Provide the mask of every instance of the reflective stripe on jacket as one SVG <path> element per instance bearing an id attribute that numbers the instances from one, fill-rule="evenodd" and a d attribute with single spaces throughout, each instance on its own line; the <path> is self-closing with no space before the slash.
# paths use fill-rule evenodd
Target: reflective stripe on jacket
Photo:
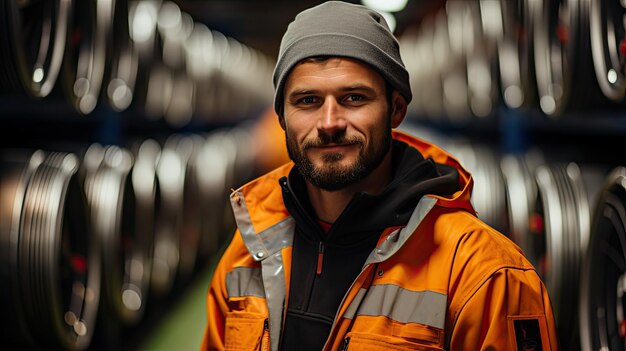
<path id="1" fill-rule="evenodd" d="M 406 226 L 386 229 L 341 303 L 324 350 L 514 350 L 540 344 L 543 350 L 557 350 L 556 332 L 550 302 L 545 287 L 532 266 L 524 257 L 520 249 L 508 239 L 476 218 L 469 200 L 473 182 L 470 176 L 454 158 L 436 146 L 394 130 L 393 137 L 418 149 L 424 157 L 458 168 L 460 189 L 450 197 L 427 195 L 420 200 Z M 293 165 L 289 163 L 233 192 L 231 198 L 238 229 L 215 270 L 207 297 L 207 322 L 202 349 L 217 350 L 278 350 L 289 288 L 292 245 L 295 222 L 284 207 L 278 179 L 288 174 Z"/>

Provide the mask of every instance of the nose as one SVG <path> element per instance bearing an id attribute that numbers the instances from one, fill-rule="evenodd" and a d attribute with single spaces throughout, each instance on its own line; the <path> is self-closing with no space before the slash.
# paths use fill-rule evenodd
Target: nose
<path id="1" fill-rule="evenodd" d="M 321 114 L 317 122 L 317 128 L 320 133 L 331 135 L 345 131 L 347 124 L 345 112 L 341 105 L 336 100 L 334 97 L 327 97 L 320 111 Z"/>

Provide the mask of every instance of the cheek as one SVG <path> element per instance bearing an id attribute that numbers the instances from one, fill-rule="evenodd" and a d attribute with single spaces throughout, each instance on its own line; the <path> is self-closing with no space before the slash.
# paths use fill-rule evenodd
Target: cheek
<path id="1" fill-rule="evenodd" d="M 302 144 L 302 140 L 306 139 L 306 133 L 301 129 L 304 129 L 300 126 L 296 124 L 292 123 L 287 123 L 286 126 L 285 133 L 287 140 L 289 140 L 291 144 L 295 146 L 298 145 Z"/>
<path id="2" fill-rule="evenodd" d="M 357 132 L 367 139 L 368 139 L 368 143 L 377 142 L 386 131 L 388 123 L 388 116 L 376 117 L 371 116 L 357 120 L 354 120 L 353 127 Z"/>
<path id="3" fill-rule="evenodd" d="M 289 137 L 295 140 L 300 143 L 304 140 L 312 138 L 317 136 L 317 129 L 310 122 L 303 119 L 296 119 L 298 120 L 293 120 L 286 123 L 286 132 Z"/>

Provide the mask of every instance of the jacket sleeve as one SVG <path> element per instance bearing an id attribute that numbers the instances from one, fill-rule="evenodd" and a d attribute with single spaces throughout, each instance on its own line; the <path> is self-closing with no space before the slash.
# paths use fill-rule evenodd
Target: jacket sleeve
<path id="1" fill-rule="evenodd" d="M 229 246 L 219 262 L 213 274 L 209 288 L 206 300 L 207 318 L 207 322 L 200 350 L 224 350 L 224 339 L 225 317 L 228 308 L 227 301 L 228 296 L 225 283 L 227 270 L 229 266 L 228 258 L 231 247 Z M 235 237 L 240 236 L 237 230 Z"/>
<path id="2" fill-rule="evenodd" d="M 530 349 L 534 345 L 541 345 L 542 350 L 558 350 L 557 334 L 550 301 L 545 287 L 536 272 L 532 269 L 502 268 L 489 277 L 480 287 L 467 297 L 466 301 L 457 314 L 448 346 L 450 350 L 515 350 Z"/>

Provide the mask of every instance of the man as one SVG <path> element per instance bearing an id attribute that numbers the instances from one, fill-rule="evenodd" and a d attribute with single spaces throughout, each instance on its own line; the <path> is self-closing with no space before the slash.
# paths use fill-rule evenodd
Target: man
<path id="1" fill-rule="evenodd" d="M 435 146 L 392 129 L 401 124 L 411 97 L 408 75 L 400 59 L 398 44 L 380 15 L 362 6 L 330 1 L 298 14 L 283 38 L 274 75 L 276 110 L 285 133 L 288 152 L 293 161 L 233 192 L 230 198 L 239 228 L 216 269 L 207 298 L 208 321 L 202 348 L 214 350 L 413 350 L 476 350 L 557 349 L 556 334 L 549 298 L 540 278 L 516 245 L 478 219 L 470 203 L 472 178 L 453 157 Z"/>

